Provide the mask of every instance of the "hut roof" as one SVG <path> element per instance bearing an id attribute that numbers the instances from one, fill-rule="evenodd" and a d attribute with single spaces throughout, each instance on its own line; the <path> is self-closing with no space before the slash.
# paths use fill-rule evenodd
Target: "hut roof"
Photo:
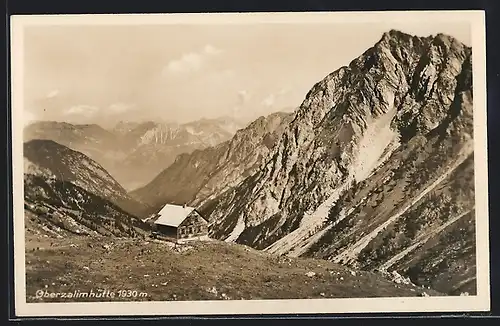
<path id="1" fill-rule="evenodd" d="M 195 209 L 192 207 L 167 204 L 158 212 L 159 218 L 153 223 L 157 224 L 175 227 L 178 227 Z"/>

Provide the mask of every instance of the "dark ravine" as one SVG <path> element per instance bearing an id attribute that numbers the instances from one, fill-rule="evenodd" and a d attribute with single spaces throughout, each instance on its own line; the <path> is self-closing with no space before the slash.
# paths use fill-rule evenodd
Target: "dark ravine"
<path id="1" fill-rule="evenodd" d="M 409 276 L 417 283 L 426 286 L 431 285 L 446 293 L 475 292 L 474 253 L 472 110 L 471 49 L 453 38 L 442 34 L 424 38 L 416 37 L 393 30 L 384 34 L 380 41 L 348 65 L 330 74 L 312 88 L 261 168 L 238 185 L 208 203 L 204 211 L 212 220 L 212 236 L 280 254 L 320 257 L 365 269 L 376 269 L 387 265 L 388 260 L 412 246 L 416 247 L 387 268 Z M 446 202 L 435 201 L 442 194 L 447 194 Z M 459 170 L 472 176 L 468 178 L 458 177 Z M 422 248 L 433 252 L 432 256 L 425 254 Z M 438 211 L 431 211 L 429 207 L 440 207 Z M 460 232 L 467 236 L 460 240 Z"/>

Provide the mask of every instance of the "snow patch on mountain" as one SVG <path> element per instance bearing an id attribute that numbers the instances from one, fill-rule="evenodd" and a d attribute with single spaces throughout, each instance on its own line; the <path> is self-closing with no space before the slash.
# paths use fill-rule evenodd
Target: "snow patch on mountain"
<path id="1" fill-rule="evenodd" d="M 313 236 L 317 232 L 322 229 L 328 217 L 329 210 L 338 199 L 340 195 L 350 184 L 350 182 L 345 182 L 340 187 L 333 191 L 329 198 L 326 200 L 318 207 L 314 211 L 305 213 L 298 228 L 264 249 L 266 251 L 281 255 L 288 253 L 290 256 L 297 257 L 307 249 L 307 244 L 310 243 L 309 238 Z"/>

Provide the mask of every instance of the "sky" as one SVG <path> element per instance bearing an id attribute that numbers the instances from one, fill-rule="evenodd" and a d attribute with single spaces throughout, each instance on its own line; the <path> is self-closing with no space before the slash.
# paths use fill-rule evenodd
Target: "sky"
<path id="1" fill-rule="evenodd" d="M 427 36 L 442 33 L 453 36 L 467 45 L 471 43 L 470 27 L 468 23 L 421 22 L 417 25 L 380 23 L 362 24 L 300 24 L 184 25 L 132 25 L 112 26 L 80 25 L 26 26 L 24 33 L 24 109 L 25 123 L 35 120 L 51 120 L 75 123 L 97 123 L 109 127 L 120 121 L 168 121 L 185 122 L 205 118 L 228 116 L 249 120 L 273 112 L 298 108 L 311 87 L 327 75 L 350 62 L 376 43 L 386 31 L 393 29 L 419 36 Z"/>

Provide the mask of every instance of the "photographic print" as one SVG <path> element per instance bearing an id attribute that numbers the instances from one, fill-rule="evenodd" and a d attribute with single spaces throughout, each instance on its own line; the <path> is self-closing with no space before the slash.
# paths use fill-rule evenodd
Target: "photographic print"
<path id="1" fill-rule="evenodd" d="M 179 14 L 12 16 L 12 104 L 16 313 L 20 315 L 186 315 L 215 314 L 480 311 L 489 310 L 489 291 L 484 13 L 477 11 L 428 12 Z"/>

